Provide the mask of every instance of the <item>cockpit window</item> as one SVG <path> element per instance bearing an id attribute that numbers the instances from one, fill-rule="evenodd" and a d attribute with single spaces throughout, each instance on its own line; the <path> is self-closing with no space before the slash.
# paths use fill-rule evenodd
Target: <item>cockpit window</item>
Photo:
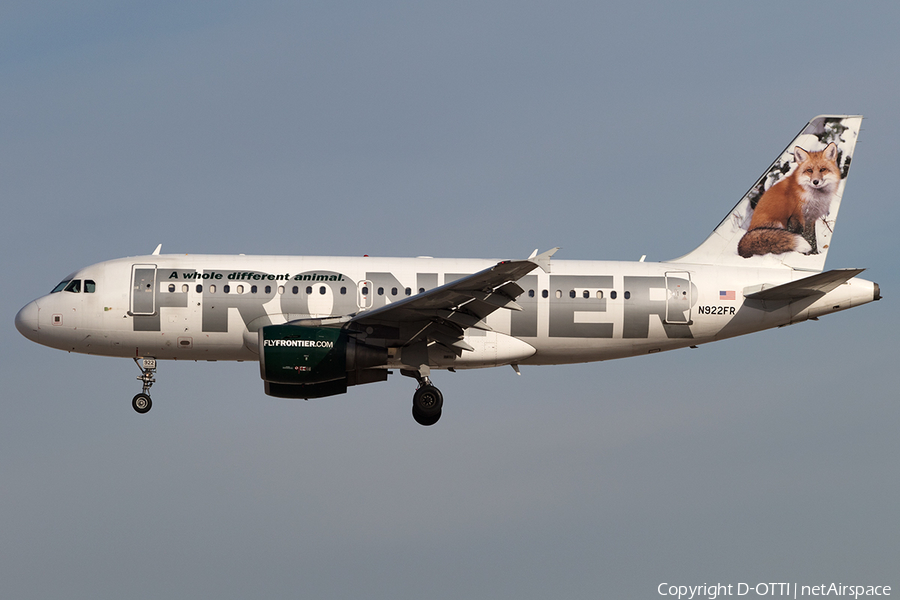
<path id="1" fill-rule="evenodd" d="M 75 279 L 77 280 L 71 280 L 64 290 L 65 292 L 80 293 L 81 291 L 81 280 Z"/>
<path id="2" fill-rule="evenodd" d="M 65 280 L 61 282 L 51 291 L 51 293 L 55 293 L 63 291 L 65 288 L 70 282 L 70 280 Z"/>
<path id="3" fill-rule="evenodd" d="M 96 285 L 94 281 L 92 280 L 85 280 L 84 283 L 84 292 L 87 293 L 95 293 L 96 289 Z"/>

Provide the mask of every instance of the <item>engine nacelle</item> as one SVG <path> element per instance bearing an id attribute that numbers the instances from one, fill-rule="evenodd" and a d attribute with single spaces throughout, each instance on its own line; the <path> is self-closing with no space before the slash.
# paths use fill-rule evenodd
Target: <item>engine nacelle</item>
<path id="1" fill-rule="evenodd" d="M 313 398 L 345 393 L 348 386 L 387 380 L 388 372 L 384 367 L 387 361 L 387 349 L 359 343 L 355 337 L 340 329 L 286 324 L 265 326 L 259 332 L 260 377 L 266 382 L 266 393 L 273 396 L 292 398 Z"/>

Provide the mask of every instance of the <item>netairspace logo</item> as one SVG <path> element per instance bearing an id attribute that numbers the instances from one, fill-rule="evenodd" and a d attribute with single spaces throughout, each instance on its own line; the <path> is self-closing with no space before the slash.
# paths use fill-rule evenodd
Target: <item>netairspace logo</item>
<path id="1" fill-rule="evenodd" d="M 877 585 L 846 585 L 839 583 L 812 585 L 802 585 L 786 582 L 774 582 L 751 584 L 744 583 L 730 584 L 675 585 L 665 582 L 660 584 L 657 589 L 660 596 L 671 596 L 679 600 L 686 599 L 703 598 L 714 600 L 719 597 L 730 596 L 785 596 L 795 598 L 821 596 L 831 596 L 857 599 L 861 597 L 891 596 L 891 586 Z"/>

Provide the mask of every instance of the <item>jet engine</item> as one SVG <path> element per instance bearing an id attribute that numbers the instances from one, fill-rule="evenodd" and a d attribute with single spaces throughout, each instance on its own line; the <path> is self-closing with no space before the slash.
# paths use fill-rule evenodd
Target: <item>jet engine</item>
<path id="1" fill-rule="evenodd" d="M 388 380 L 388 371 L 384 368 L 387 362 L 387 349 L 364 344 L 347 331 L 336 328 L 284 324 L 263 327 L 259 332 L 260 374 L 265 383 L 265 394 L 278 397 L 310 399 L 344 393 L 349 386 Z"/>

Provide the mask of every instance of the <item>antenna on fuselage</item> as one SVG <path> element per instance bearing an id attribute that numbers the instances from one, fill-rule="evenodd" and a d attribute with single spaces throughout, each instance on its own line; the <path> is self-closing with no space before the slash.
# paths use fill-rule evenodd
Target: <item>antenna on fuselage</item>
<path id="1" fill-rule="evenodd" d="M 151 255 L 159 255 L 162 247 L 162 246 L 161 242 L 152 253 Z"/>

